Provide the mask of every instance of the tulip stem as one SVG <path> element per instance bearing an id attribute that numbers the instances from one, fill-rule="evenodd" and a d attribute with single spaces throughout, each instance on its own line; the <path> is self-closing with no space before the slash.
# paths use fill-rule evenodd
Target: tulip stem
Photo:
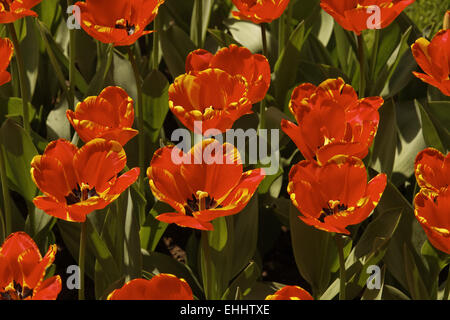
<path id="1" fill-rule="evenodd" d="M 137 92 L 137 109 L 138 125 L 137 123 L 139 133 L 138 138 L 138 151 L 139 149 L 138 158 L 138 164 L 141 171 L 139 180 L 138 184 L 139 190 L 143 191 L 143 181 L 144 179 L 143 174 L 145 170 L 143 170 L 144 166 L 145 156 L 145 144 L 144 119 L 143 108 L 142 101 L 143 103 L 141 77 L 139 71 L 135 58 L 130 46 L 128 46 L 128 51 L 129 59 L 133 69 L 136 84 Z"/>
<path id="2" fill-rule="evenodd" d="M 75 64 L 76 44 L 74 31 L 73 29 L 69 29 L 69 82 L 69 89 L 68 96 L 69 108 L 70 110 L 74 110 L 75 101 L 74 86 Z M 71 0 L 67 0 L 67 6 L 71 6 L 73 1 Z"/>
<path id="3" fill-rule="evenodd" d="M 261 33 L 263 50 L 263 55 L 268 59 L 267 39 L 266 31 L 266 27 L 265 23 L 261 23 L 260 25 L 261 29 Z M 259 129 L 265 129 L 266 124 L 265 122 L 265 118 L 266 108 L 265 101 L 263 98 L 260 103 L 260 118 Z"/>
<path id="4" fill-rule="evenodd" d="M 159 29 L 159 15 L 155 15 L 157 16 L 154 19 L 154 24 L 153 43 L 153 53 L 152 51 L 153 57 L 153 61 L 152 59 L 153 65 L 153 70 L 158 70 L 159 64 L 159 33 L 158 35 Z"/>
<path id="5" fill-rule="evenodd" d="M 370 75 L 370 79 L 375 79 L 376 66 L 377 62 L 377 57 L 379 49 L 380 35 L 380 30 L 375 30 L 375 38 L 374 43 L 372 49 L 372 57 Z"/>
<path id="6" fill-rule="evenodd" d="M 358 56 L 360 67 L 360 77 L 359 94 L 359 98 L 363 98 L 365 94 L 365 62 L 364 43 L 364 39 L 362 34 L 361 34 L 357 36 L 358 44 Z"/>
<path id="7" fill-rule="evenodd" d="M 203 0 L 197 0 L 197 45 L 198 48 L 202 48 L 203 46 L 202 36 L 203 34 L 202 30 L 203 28 Z"/>
<path id="8" fill-rule="evenodd" d="M 448 276 L 446 281 L 446 285 L 443 297 L 443 300 L 449 300 L 450 292 L 450 266 L 449 264 Z"/>
<path id="9" fill-rule="evenodd" d="M 4 217 L 4 227 L 5 237 L 9 235 L 12 231 L 11 216 L 11 207 L 9 191 L 7 177 L 6 172 L 6 168 L 4 154 L 3 149 L 0 145 L 0 175 L 2 191 L 3 196 L 4 212 L 5 216 Z"/>
<path id="10" fill-rule="evenodd" d="M 80 240 L 79 255 L 79 263 L 80 287 L 78 293 L 78 299 L 80 300 L 84 300 L 85 298 L 85 275 L 84 277 L 85 269 L 85 253 L 86 247 L 87 227 L 87 223 L 86 221 L 82 223 L 81 224 Z"/>
<path id="11" fill-rule="evenodd" d="M 340 287 L 339 300 L 345 300 L 346 298 L 346 275 L 345 264 L 344 251 L 344 247 L 342 239 L 340 235 L 335 235 L 336 247 L 337 245 L 339 259 L 340 271 Z"/>
<path id="12" fill-rule="evenodd" d="M 19 74 L 19 79 L 21 92 L 23 115 L 23 128 L 29 135 L 31 130 L 29 120 L 28 100 L 28 95 L 26 78 L 24 65 L 19 41 L 16 33 L 15 28 L 13 23 L 9 23 L 8 28 L 10 35 L 12 43 L 13 42 L 17 65 Z"/>
<path id="13" fill-rule="evenodd" d="M 203 261 L 202 266 L 202 274 L 203 284 L 205 296 L 207 300 L 213 300 L 212 291 L 211 267 L 210 246 L 209 248 L 208 233 L 210 231 L 202 231 L 201 237 L 202 245 L 202 252 L 203 258 L 202 256 Z"/>

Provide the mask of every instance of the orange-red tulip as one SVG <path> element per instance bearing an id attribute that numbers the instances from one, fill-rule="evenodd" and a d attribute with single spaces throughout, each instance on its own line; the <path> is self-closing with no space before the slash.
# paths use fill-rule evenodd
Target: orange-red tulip
<path id="1" fill-rule="evenodd" d="M 398 17 L 405 8 L 415 2 L 415 0 L 321 0 L 320 4 L 322 8 L 336 20 L 344 29 L 355 32 L 358 36 L 363 30 L 379 28 L 378 29 L 387 27 Z M 372 9 L 376 5 L 379 9 L 379 21 L 377 21 L 377 11 Z"/>
<path id="2" fill-rule="evenodd" d="M 191 288 L 185 280 L 170 274 L 160 274 L 153 277 L 149 280 L 143 279 L 135 279 L 128 282 L 121 288 L 115 290 L 108 296 L 108 300 L 193 300 L 193 294 Z"/>
<path id="3" fill-rule="evenodd" d="M 289 0 L 232 0 L 233 3 L 239 11 L 232 11 L 233 16 L 238 19 L 247 20 L 251 21 L 256 24 L 265 23 L 269 23 L 281 16 L 289 4 Z"/>
<path id="4" fill-rule="evenodd" d="M 270 86 L 271 76 L 270 66 L 267 58 L 259 54 L 252 54 L 251 51 L 244 47 L 239 47 L 233 44 L 226 48 L 222 48 L 214 55 L 203 49 L 199 49 L 194 51 L 189 54 L 186 60 L 186 73 L 192 73 L 201 71 L 210 68 L 215 68 L 223 70 L 233 76 L 240 75 L 245 78 L 248 84 L 249 90 L 248 96 L 251 102 L 254 104 L 263 100 Z"/>
<path id="5" fill-rule="evenodd" d="M 174 82 L 169 88 L 169 107 L 174 114 L 189 130 L 194 131 L 194 122 L 202 122 L 202 130 L 196 127 L 194 132 L 202 134 L 209 129 L 216 129 L 223 132 L 231 128 L 234 122 L 243 115 L 251 113 L 252 104 L 248 97 L 248 86 L 246 80 L 240 75 L 233 76 L 222 70 L 209 68 L 194 74 L 184 74 L 176 78 Z"/>
<path id="6" fill-rule="evenodd" d="M 425 73 L 413 72 L 416 77 L 429 84 L 436 87 L 445 95 L 450 96 L 450 29 L 448 30 L 442 30 L 437 33 L 431 41 L 431 42 L 424 38 L 418 39 L 412 46 L 412 52 L 415 59 L 418 64 Z"/>
<path id="7" fill-rule="evenodd" d="M 304 160 L 292 167 L 289 176 L 288 192 L 293 204 L 301 213 L 300 219 L 307 224 L 329 232 L 348 234 L 347 226 L 358 224 L 367 218 L 379 202 L 387 182 L 386 174 L 379 174 L 367 184 L 367 175 L 365 166 L 359 158 L 340 155 L 330 159 L 322 167 L 314 161 Z"/>
<path id="8" fill-rule="evenodd" d="M 12 42 L 7 38 L 0 38 L 0 86 L 10 81 L 11 79 L 11 75 L 7 70 L 8 67 L 10 63 L 14 50 L 14 48 Z"/>
<path id="9" fill-rule="evenodd" d="M 354 89 L 340 78 L 326 80 L 317 87 L 309 83 L 303 84 L 294 89 L 289 106 L 291 112 L 295 117 L 298 125 L 283 119 L 281 125 L 282 129 L 293 141 L 306 159 L 312 160 L 316 157 L 319 162 L 325 162 L 330 158 L 338 154 L 352 155 L 362 159 L 366 156 L 378 129 L 379 117 L 378 109 L 384 102 L 381 97 L 374 97 L 359 99 Z"/>
<path id="10" fill-rule="evenodd" d="M 61 280 L 60 276 L 53 276 L 44 280 L 46 269 L 53 263 L 57 249 L 56 245 L 51 245 L 43 258 L 38 248 L 32 238 L 23 232 L 17 232 L 8 236 L 0 249 L 0 300 L 55 300 L 62 289 Z"/>
<path id="11" fill-rule="evenodd" d="M 431 197 L 427 189 L 422 189 L 416 196 L 414 201 L 415 209 L 415 216 L 423 228 L 431 244 L 436 248 L 450 255 L 450 189 L 447 188 L 438 194 L 432 195 Z"/>
<path id="12" fill-rule="evenodd" d="M 96 138 L 103 138 L 107 140 L 115 140 L 124 145 L 131 139 L 138 134 L 138 131 L 131 128 L 134 121 L 134 114 L 133 101 L 124 90 L 118 87 L 107 87 L 97 96 L 89 97 L 77 105 L 75 112 L 71 110 L 67 110 L 67 117 L 81 139 L 86 142 Z"/>
<path id="13" fill-rule="evenodd" d="M 38 4 L 43 0 L 2 0 L 0 3 L 0 23 L 11 23 L 21 18 L 28 16 L 32 16 L 37 17 L 37 13 L 31 10 L 29 10 Z"/>
<path id="14" fill-rule="evenodd" d="M 86 0 L 86 2 L 77 2 L 76 4 L 80 9 L 80 25 L 90 36 L 104 43 L 113 43 L 114 46 L 125 46 L 130 45 L 137 41 L 139 37 L 154 32 L 145 30 L 146 26 L 154 19 L 158 12 L 159 7 L 166 0 L 142 0 L 138 1 L 120 0 Z"/>
<path id="15" fill-rule="evenodd" d="M 415 161 L 415 174 L 417 182 L 421 189 L 426 189 L 431 194 L 437 194 L 446 190 L 450 184 L 450 153 L 445 156 L 439 151 L 433 148 L 427 148 L 418 154 Z"/>
<path id="16" fill-rule="evenodd" d="M 268 295 L 265 300 L 314 300 L 312 296 L 305 290 L 302 288 L 298 286 L 286 286 L 281 289 L 277 291 L 272 295 Z"/>
<path id="17" fill-rule="evenodd" d="M 186 154 L 174 146 L 165 147 L 156 151 L 147 172 L 151 190 L 157 199 L 167 203 L 176 211 L 162 214 L 155 218 L 166 223 L 175 223 L 180 226 L 204 230 L 213 230 L 211 221 L 219 217 L 236 214 L 243 210 L 252 197 L 259 184 L 264 178 L 264 169 L 257 169 L 243 172 L 243 167 L 238 150 L 233 146 L 226 143 L 222 145 L 216 140 L 209 139 L 197 144 Z"/>
<path id="18" fill-rule="evenodd" d="M 84 222 L 87 214 L 95 210 L 102 209 L 119 197 L 121 193 L 137 180 L 140 170 L 135 168 L 121 175 L 120 172 L 124 169 L 127 160 L 125 152 L 118 141 L 109 141 L 98 138 L 88 142 L 80 149 L 63 139 L 51 142 L 45 150 L 43 155 L 34 157 L 31 164 L 31 174 L 34 182 L 45 195 L 34 198 L 34 204 L 48 214 L 64 220 L 76 222 Z"/>

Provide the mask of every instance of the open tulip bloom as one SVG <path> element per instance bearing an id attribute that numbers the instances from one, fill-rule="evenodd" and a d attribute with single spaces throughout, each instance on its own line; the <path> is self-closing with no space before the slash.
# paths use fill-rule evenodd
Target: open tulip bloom
<path id="1" fill-rule="evenodd" d="M 439 89 L 445 95 L 450 96 L 450 29 L 448 30 L 442 30 L 437 33 L 431 41 L 431 42 L 424 38 L 418 39 L 411 47 L 415 60 L 425 73 L 413 72 L 416 77 L 429 84 Z"/>
<path id="2" fill-rule="evenodd" d="M 45 195 L 34 198 L 34 204 L 48 214 L 63 220 L 75 222 L 85 222 L 87 214 L 104 208 L 119 197 L 121 193 L 137 180 L 140 171 L 138 167 L 120 175 L 121 171 L 125 168 L 127 160 L 125 152 L 120 143 L 99 138 L 90 141 L 79 149 L 64 139 L 60 139 L 49 144 L 42 155 L 34 157 L 31 164 L 31 174 L 34 182 Z"/>
<path id="3" fill-rule="evenodd" d="M 146 26 L 154 19 L 158 12 L 159 6 L 164 3 L 164 0 L 143 0 L 139 1 L 121 0 L 87 0 L 84 2 L 77 2 L 76 4 L 80 9 L 80 25 L 90 36 L 104 43 L 111 43 L 115 46 L 125 46 L 133 44 L 142 36 L 153 32 L 145 30 Z"/>
<path id="4" fill-rule="evenodd" d="M 186 154 L 174 146 L 165 147 L 156 151 L 147 172 L 151 190 L 157 199 L 167 203 L 176 211 L 159 215 L 156 219 L 168 223 L 175 223 L 180 226 L 204 230 L 212 230 L 213 226 L 210 221 L 220 217 L 236 214 L 243 210 L 252 197 L 258 186 L 265 176 L 263 169 L 257 169 L 244 172 L 239 153 L 235 147 L 227 143 L 222 145 L 217 140 L 208 139 L 197 144 Z M 178 164 L 174 163 L 174 159 L 178 159 Z"/>
<path id="5" fill-rule="evenodd" d="M 256 24 L 265 23 L 269 23 L 278 18 L 283 14 L 288 5 L 290 0 L 232 0 L 233 3 L 239 11 L 233 11 L 232 13 L 234 17 L 238 19 L 247 20 L 251 21 Z"/>
<path id="6" fill-rule="evenodd" d="M 293 141 L 306 159 L 310 160 L 314 159 L 325 162 L 334 155 L 343 154 L 355 156 L 362 159 L 366 156 L 378 129 L 379 117 L 378 109 L 384 102 L 381 97 L 374 97 L 359 99 L 354 89 L 340 78 L 326 80 L 317 87 L 308 83 L 298 86 L 293 91 L 289 106 L 291 112 L 299 125 L 283 119 L 281 123 L 281 128 Z"/>
<path id="7" fill-rule="evenodd" d="M 422 226 L 429 240 L 434 247 L 450 255 L 450 187 L 450 153 L 445 156 L 437 150 L 432 148 L 427 148 L 419 153 L 416 158 L 415 165 L 415 173 L 417 182 L 421 190 L 416 196 L 414 201 L 416 218 Z"/>
<path id="8" fill-rule="evenodd" d="M 79 136 L 85 143 L 96 138 L 103 138 L 106 140 L 115 140 L 124 145 L 131 139 L 137 135 L 139 131 L 132 129 L 134 114 L 133 101 L 124 90 L 118 87 L 107 87 L 97 96 L 89 97 L 77 105 L 75 111 L 67 110 L 66 114 L 68 119 Z"/>
<path id="9" fill-rule="evenodd" d="M 186 73 L 195 73 L 209 68 L 220 69 L 226 72 L 232 76 L 241 75 L 246 81 L 249 88 L 248 97 L 252 104 L 254 104 L 263 100 L 269 88 L 271 79 L 271 72 L 269 62 L 265 56 L 258 54 L 252 54 L 249 49 L 232 44 L 228 47 L 220 49 L 215 55 L 204 49 L 198 49 L 190 53 L 186 60 Z"/>
<path id="10" fill-rule="evenodd" d="M 113 291 L 108 297 L 108 300 L 193 300 L 193 293 L 188 283 L 183 279 L 178 278 L 171 274 L 160 274 L 153 277 L 149 280 L 143 279 L 135 279 L 128 282 L 122 287 Z"/>
<path id="11" fill-rule="evenodd" d="M 415 2 L 415 0 L 321 0 L 320 4 L 323 10 L 324 10 L 334 18 L 344 29 L 355 32 L 359 36 L 363 30 L 372 29 L 381 29 L 390 25 L 401 13 L 405 8 Z M 377 22 L 371 18 L 377 10 L 379 10 L 379 17 L 380 21 Z"/>
<path id="12" fill-rule="evenodd" d="M 50 245 L 46 255 L 42 258 L 40 251 L 31 237 L 23 232 L 11 233 L 0 248 L 0 300 L 55 300 L 60 292 L 62 287 L 60 276 L 53 276 L 43 280 L 47 269 L 53 263 L 57 249 L 55 245 Z"/>
<path id="13" fill-rule="evenodd" d="M 298 217 L 307 224 L 328 232 L 351 234 L 345 227 L 361 223 L 366 219 L 377 205 L 386 187 L 387 179 L 386 174 L 379 174 L 367 183 L 367 175 L 365 166 L 359 158 L 339 154 L 321 166 L 315 161 L 304 160 L 293 166 L 289 174 L 288 192 L 293 204 L 302 214 Z"/>
<path id="14" fill-rule="evenodd" d="M 190 130 L 203 135 L 208 129 L 214 129 L 224 132 L 228 129 L 230 129 L 235 121 L 246 114 L 252 113 L 252 104 L 249 98 L 249 87 L 247 82 L 243 76 L 239 75 L 234 76 L 220 69 L 209 68 L 202 71 L 194 73 L 184 74 L 176 78 L 174 82 L 169 88 L 169 106 L 174 115 Z M 196 122 L 201 122 L 202 126 L 201 130 L 197 127 L 194 128 Z"/>

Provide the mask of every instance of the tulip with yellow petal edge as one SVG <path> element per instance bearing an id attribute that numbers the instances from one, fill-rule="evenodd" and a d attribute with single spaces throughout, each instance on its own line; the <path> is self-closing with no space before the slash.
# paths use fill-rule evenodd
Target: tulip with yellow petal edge
<path id="1" fill-rule="evenodd" d="M 0 0 L 0 23 L 11 23 L 15 21 L 24 17 L 29 16 L 38 17 L 37 13 L 30 9 L 39 4 L 43 0 Z"/>
<path id="2" fill-rule="evenodd" d="M 340 155 L 332 158 L 326 163 L 321 166 L 315 161 L 304 160 L 292 167 L 289 174 L 288 192 L 293 204 L 301 214 L 299 218 L 307 224 L 328 232 L 348 234 L 347 226 L 358 224 L 366 219 L 377 205 L 386 187 L 387 179 L 386 174 L 379 174 L 367 183 L 367 172 L 363 163 L 359 158 L 348 156 Z"/>
<path id="3" fill-rule="evenodd" d="M 63 220 L 77 222 L 85 222 L 87 214 L 93 211 L 102 209 L 115 200 L 132 184 L 137 180 L 140 171 L 138 167 L 120 175 L 126 164 L 127 160 L 125 152 L 119 142 L 97 138 L 90 141 L 79 149 L 68 141 L 61 139 L 51 142 L 45 150 L 43 155 L 35 156 L 31 164 L 31 173 L 33 180 L 39 189 L 43 192 L 45 196 L 39 196 L 34 199 L 34 204 L 48 214 Z"/>
<path id="4" fill-rule="evenodd" d="M 290 0 L 231 0 L 238 10 L 239 11 L 232 11 L 233 16 L 238 19 L 251 21 L 256 24 L 269 23 L 281 16 L 289 4 Z"/>
<path id="5" fill-rule="evenodd" d="M 439 31 L 433 38 L 431 42 L 424 38 L 418 39 L 411 47 L 413 55 L 417 63 L 425 73 L 413 72 L 416 77 L 429 84 L 437 88 L 445 95 L 450 96 L 450 29 Z"/>
<path id="6" fill-rule="evenodd" d="M 426 189 L 422 189 L 416 196 L 414 201 L 415 209 L 415 215 L 427 235 L 428 239 L 433 246 L 443 252 L 450 254 L 450 189 L 447 188 L 443 191 L 430 197 L 429 193 Z"/>
<path id="7" fill-rule="evenodd" d="M 122 0 L 87 0 L 84 2 L 78 2 L 74 4 L 80 8 L 80 19 L 79 23 L 84 30 L 92 37 L 104 43 L 111 43 L 115 46 L 125 46 L 133 44 L 142 36 L 153 32 L 145 29 L 149 23 L 153 21 L 158 12 L 159 6 L 163 4 L 165 0 L 142 0 L 138 1 Z"/>
<path id="8" fill-rule="evenodd" d="M 195 132 L 201 134 L 210 129 L 216 129 L 223 132 L 231 128 L 234 122 L 241 117 L 246 114 L 252 113 L 252 105 L 248 96 L 249 90 L 247 82 L 241 75 L 233 76 L 222 70 L 209 68 L 194 74 L 184 74 L 176 78 L 174 82 L 169 88 L 169 106 L 174 115 L 190 130 Z M 197 127 L 194 128 L 196 122 L 201 122 L 202 126 L 201 130 Z"/>
<path id="9" fill-rule="evenodd" d="M 271 72 L 269 62 L 265 56 L 258 54 L 252 54 L 250 50 L 246 48 L 232 44 L 228 47 L 222 48 L 213 55 L 205 49 L 198 49 L 190 53 L 186 60 L 186 73 L 198 72 L 210 68 L 215 68 L 223 70 L 233 76 L 240 75 L 245 78 L 248 84 L 249 90 L 248 96 L 252 104 L 254 104 L 263 100 L 270 86 L 271 78 Z"/>
<path id="10" fill-rule="evenodd" d="M 164 147 L 156 151 L 147 172 L 151 190 L 157 199 L 170 205 L 176 211 L 159 215 L 156 219 L 168 223 L 175 223 L 180 226 L 193 228 L 201 230 L 213 230 L 211 221 L 220 217 L 236 214 L 243 210 L 250 200 L 265 175 L 263 169 L 257 169 L 243 172 L 243 167 L 238 150 L 230 144 L 226 143 L 222 145 L 217 140 L 207 139 L 197 144 L 186 154 L 175 146 Z"/>
<path id="11" fill-rule="evenodd" d="M 53 263 L 57 250 L 56 245 L 50 245 L 46 255 L 42 258 L 40 251 L 31 237 L 24 232 L 17 232 L 9 235 L 3 244 L 0 249 L 0 300 L 55 300 L 60 292 L 62 287 L 60 276 L 53 276 L 43 280 L 47 269 Z"/>
<path id="12" fill-rule="evenodd" d="M 317 86 L 307 83 L 300 85 L 294 89 L 289 105 L 290 111 L 294 116 L 298 125 L 284 119 L 281 123 L 281 128 L 293 141 L 306 159 L 311 160 L 316 159 L 325 162 L 335 155 L 342 154 L 354 156 L 362 159 L 366 156 L 376 134 L 379 122 L 379 108 L 385 101 L 380 97 L 372 97 L 359 99 L 354 89 L 342 79 L 329 79 Z"/>
<path id="13" fill-rule="evenodd" d="M 408 6 L 415 2 L 415 0 L 321 0 L 320 4 L 323 10 L 324 10 L 334 18 L 344 29 L 355 32 L 359 36 L 363 30 L 379 28 L 381 29 L 390 25 L 402 12 Z M 376 12 L 379 12 L 379 21 L 375 21 L 378 17 Z M 374 9 L 375 5 L 378 9 Z"/>
<path id="14" fill-rule="evenodd" d="M 417 182 L 420 188 L 425 189 L 434 194 L 447 190 L 450 183 L 450 152 L 445 156 L 439 151 L 433 148 L 427 148 L 419 153 L 416 157 L 415 164 L 415 174 Z"/>
<path id="15" fill-rule="evenodd" d="M 6 70 L 8 67 L 10 63 L 14 50 L 13 43 L 7 38 L 0 38 L 0 86 L 10 81 L 11 79 L 11 74 Z"/>
<path id="16" fill-rule="evenodd" d="M 118 87 L 107 87 L 97 96 L 89 97 L 77 105 L 75 111 L 67 110 L 66 114 L 68 119 L 79 136 L 85 143 L 96 138 L 103 138 L 107 140 L 115 140 L 124 145 L 131 139 L 138 134 L 138 131 L 131 128 L 134 121 L 134 114 L 133 101 L 124 90 Z"/>
<path id="17" fill-rule="evenodd" d="M 169 274 L 160 274 L 153 277 L 149 280 L 143 279 L 135 279 L 128 282 L 122 287 L 111 292 L 107 299 L 110 300 L 193 300 L 193 293 L 188 283 L 183 279 L 177 278 L 176 276 Z"/>

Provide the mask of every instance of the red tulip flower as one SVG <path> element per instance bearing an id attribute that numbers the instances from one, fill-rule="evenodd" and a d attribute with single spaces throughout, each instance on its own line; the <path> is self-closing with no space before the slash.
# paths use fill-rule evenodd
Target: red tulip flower
<path id="1" fill-rule="evenodd" d="M 415 209 L 415 215 L 427 235 L 428 239 L 433 246 L 443 252 L 450 254 L 450 189 L 446 188 L 445 190 L 431 197 L 430 196 L 428 190 L 422 189 L 416 196 L 414 201 Z"/>
<path id="2" fill-rule="evenodd" d="M 223 132 L 231 128 L 234 122 L 243 115 L 251 113 L 252 105 L 248 95 L 249 88 L 245 79 L 240 75 L 233 76 L 222 70 L 209 68 L 194 74 L 184 74 L 176 78 L 174 82 L 169 88 L 169 107 L 174 114 L 188 129 L 197 133 L 201 134 L 210 129 L 216 129 Z M 198 127 L 194 128 L 195 122 L 202 122 L 202 131 Z"/>
<path id="3" fill-rule="evenodd" d="M 439 151 L 433 148 L 427 148 L 418 154 L 415 161 L 415 174 L 417 182 L 421 189 L 426 189 L 429 193 L 434 194 L 445 191 L 450 184 L 450 153 L 445 156 Z"/>
<path id="4" fill-rule="evenodd" d="M 143 0 L 139 1 L 119 0 L 86 0 L 86 2 L 78 2 L 74 4 L 80 8 L 80 25 L 90 36 L 104 43 L 113 43 L 114 46 L 125 46 L 133 44 L 142 36 L 150 33 L 153 31 L 146 31 L 145 28 L 157 15 L 159 6 L 166 0 Z"/>
<path id="5" fill-rule="evenodd" d="M 0 23 L 11 23 L 19 19 L 28 16 L 38 17 L 37 13 L 31 10 L 30 9 L 39 4 L 43 0 L 2 0 L 0 3 Z"/>
<path id="6" fill-rule="evenodd" d="M 199 49 L 194 51 L 189 54 L 186 60 L 186 73 L 192 73 L 201 71 L 210 68 L 220 69 L 228 73 L 233 76 L 240 75 L 247 81 L 249 89 L 248 97 L 252 104 L 254 104 L 263 100 L 270 86 L 271 78 L 271 72 L 269 62 L 265 56 L 258 54 L 252 54 L 251 51 L 244 47 L 239 47 L 233 44 L 226 48 L 222 48 L 214 55 L 203 49 Z"/>
<path id="7" fill-rule="evenodd" d="M 109 141 L 99 138 L 90 141 L 79 149 L 64 139 L 60 139 L 49 144 L 42 155 L 34 157 L 31 164 L 31 174 L 34 182 L 45 195 L 34 198 L 34 204 L 48 214 L 63 220 L 77 222 L 84 222 L 87 214 L 104 208 L 119 197 L 121 193 L 137 180 L 140 170 L 136 168 L 120 175 L 126 164 L 127 158 L 122 146 L 116 141 Z"/>
<path id="8" fill-rule="evenodd" d="M 366 156 L 378 129 L 379 117 L 378 109 L 384 102 L 381 97 L 374 97 L 359 99 L 354 89 L 340 78 L 326 80 L 317 87 L 309 83 L 303 84 L 294 89 L 289 106 L 291 112 L 299 125 L 283 119 L 281 123 L 282 130 L 292 139 L 305 158 L 309 160 L 316 159 L 324 163 L 335 155 L 342 154 L 354 156 L 362 159 Z"/>
<path id="9" fill-rule="evenodd" d="M 132 129 L 134 118 L 134 114 L 133 101 L 124 90 L 118 87 L 107 87 L 97 96 L 89 97 L 77 105 L 75 111 L 67 110 L 67 117 L 79 136 L 85 143 L 96 138 L 102 138 L 108 140 L 115 140 L 124 145 L 131 139 L 138 134 L 137 130 Z"/>
<path id="10" fill-rule="evenodd" d="M 265 23 L 269 23 L 281 16 L 289 4 L 289 0 L 232 0 L 233 3 L 239 11 L 232 11 L 233 16 L 238 19 L 247 20 L 251 21 L 256 24 Z"/>
<path id="11" fill-rule="evenodd" d="M 43 258 L 38 248 L 32 238 L 23 232 L 17 232 L 9 235 L 3 244 L 0 249 L 0 300 L 55 300 L 62 289 L 61 280 L 60 276 L 53 276 L 45 280 L 44 277 L 47 269 L 53 263 L 57 249 L 56 245 L 51 245 Z"/>
<path id="12" fill-rule="evenodd" d="M 226 143 L 222 145 L 216 140 L 208 139 L 197 144 L 186 154 L 174 146 L 165 147 L 156 151 L 147 172 L 151 190 L 157 199 L 167 203 L 176 211 L 162 214 L 155 218 L 166 223 L 175 223 L 180 226 L 204 230 L 213 230 L 211 221 L 219 217 L 236 214 L 243 210 L 252 197 L 258 186 L 264 178 L 264 169 L 257 169 L 244 172 L 239 153 L 235 147 Z"/>
<path id="13" fill-rule="evenodd" d="M 344 29 L 355 32 L 359 36 L 363 30 L 372 29 L 380 29 L 389 26 L 402 12 L 405 8 L 415 2 L 415 0 L 332 0 L 321 0 L 320 4 L 322 8 L 336 20 Z M 376 16 L 378 12 L 380 16 Z M 374 9 L 375 5 L 377 9 Z"/>
<path id="14" fill-rule="evenodd" d="M 305 290 L 302 288 L 298 286 L 286 286 L 281 289 L 277 291 L 272 295 L 268 295 L 265 300 L 314 300 L 312 296 Z"/>
<path id="15" fill-rule="evenodd" d="M 304 160 L 292 167 L 289 176 L 288 192 L 293 204 L 301 213 L 299 218 L 309 225 L 325 231 L 348 234 L 347 226 L 360 223 L 369 216 L 378 203 L 384 191 L 387 181 L 386 174 L 379 174 L 367 183 L 367 175 L 365 166 L 359 158 L 340 155 L 333 158 L 321 166 L 314 161 Z"/>
<path id="16" fill-rule="evenodd" d="M 14 50 L 14 48 L 12 42 L 7 38 L 0 38 L 0 86 L 10 81 L 11 79 L 11 75 L 7 70 L 8 67 L 10 63 Z"/>
<path id="17" fill-rule="evenodd" d="M 170 274 L 160 274 L 153 277 L 149 280 L 143 279 L 135 279 L 128 282 L 121 288 L 115 290 L 108 296 L 107 300 L 193 300 L 193 294 L 191 288 L 185 280 Z"/>
<path id="18" fill-rule="evenodd" d="M 437 33 L 431 41 L 431 42 L 424 38 L 419 39 L 411 46 L 413 55 L 416 61 L 425 73 L 413 72 L 416 77 L 429 84 L 437 88 L 445 95 L 450 96 L 450 29 L 448 30 L 442 30 Z"/>

